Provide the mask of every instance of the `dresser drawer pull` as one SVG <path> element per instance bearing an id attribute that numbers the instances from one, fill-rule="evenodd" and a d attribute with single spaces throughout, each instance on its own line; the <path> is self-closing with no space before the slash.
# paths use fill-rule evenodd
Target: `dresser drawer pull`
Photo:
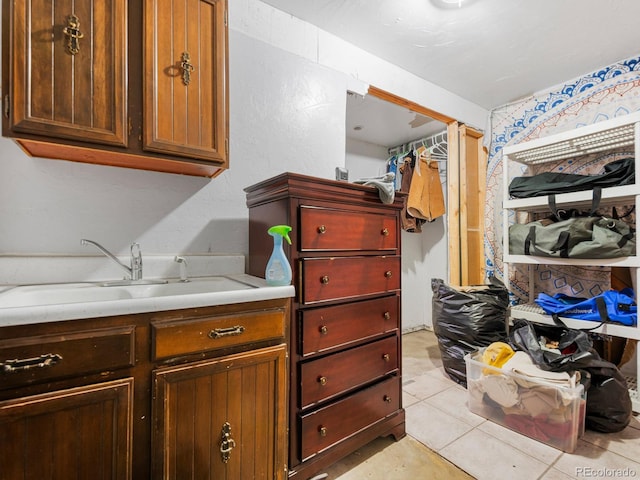
<path id="1" fill-rule="evenodd" d="M 318 377 L 318 383 L 323 386 L 327 384 L 327 377 L 323 376 L 319 376 L 321 377 Z"/>
<path id="2" fill-rule="evenodd" d="M 392 272 L 390 271 L 386 271 L 384 275 L 386 278 L 390 278 L 392 276 Z"/>
<path id="3" fill-rule="evenodd" d="M 322 284 L 326 285 L 327 284 L 329 283 L 329 276 L 325 275 L 326 276 L 322 276 L 320 280 Z"/>
<path id="4" fill-rule="evenodd" d="M 319 330 L 320 334 L 325 335 L 327 335 L 328 331 L 328 327 L 325 325 L 323 325 L 319 327 Z"/>
<path id="5" fill-rule="evenodd" d="M 245 326 L 236 325 L 236 326 L 225 328 L 219 328 L 211 330 L 208 335 L 210 339 L 216 339 L 227 336 L 234 336 L 242 334 L 245 330 Z"/>
<path id="6" fill-rule="evenodd" d="M 326 437 L 327 435 L 327 428 L 323 426 L 319 426 L 318 429 L 318 431 L 321 437 Z"/>
<path id="7" fill-rule="evenodd" d="M 386 311 L 387 312 L 384 312 L 383 316 L 385 320 L 390 320 L 391 317 L 390 312 Z"/>
<path id="8" fill-rule="evenodd" d="M 319 234 L 323 234 L 326 233 L 326 226 L 324 225 L 320 225 L 317 229 L 317 230 Z"/>
<path id="9" fill-rule="evenodd" d="M 389 230 L 387 228 L 383 228 L 381 232 L 382 235 L 384 236 L 388 236 L 389 234 Z"/>
<path id="10" fill-rule="evenodd" d="M 49 353 L 36 357 L 24 359 L 17 359 L 7 360 L 4 362 L 0 362 L 0 369 L 6 373 L 14 373 L 20 371 L 36 368 L 44 368 L 56 365 L 60 361 L 62 360 L 62 356 L 58 354 L 53 354 Z"/>
<path id="11" fill-rule="evenodd" d="M 389 362 L 390 360 L 390 355 L 388 354 L 383 354 L 382 358 L 385 362 Z"/>
<path id="12" fill-rule="evenodd" d="M 384 395 L 383 400 L 388 403 L 391 403 L 392 401 L 391 397 L 388 395 Z"/>

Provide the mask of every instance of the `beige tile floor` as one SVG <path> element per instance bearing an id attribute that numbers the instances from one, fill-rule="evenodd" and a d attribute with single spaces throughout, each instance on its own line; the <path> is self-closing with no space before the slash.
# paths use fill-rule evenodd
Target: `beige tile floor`
<path id="1" fill-rule="evenodd" d="M 539 479 L 549 480 L 623 478 L 640 478 L 640 418 L 637 414 L 626 429 L 619 433 L 603 434 L 587 430 L 573 453 L 568 454 L 502 427 L 470 412 L 466 406 L 467 393 L 465 389 L 449 379 L 443 369 L 436 337 L 431 331 L 422 330 L 403 335 L 403 399 L 406 416 L 407 437 L 398 442 L 388 438 L 378 439 L 335 465 L 326 472 L 328 479 L 344 480 L 467 479 L 491 480 L 516 478 L 520 480 Z"/>

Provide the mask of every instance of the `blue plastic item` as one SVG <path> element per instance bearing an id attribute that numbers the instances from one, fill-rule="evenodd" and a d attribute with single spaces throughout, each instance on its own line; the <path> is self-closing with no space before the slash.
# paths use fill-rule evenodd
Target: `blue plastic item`
<path id="1" fill-rule="evenodd" d="M 603 322 L 610 321 L 630 326 L 637 325 L 637 307 L 634 297 L 634 291 L 628 288 L 624 288 L 620 291 L 610 290 L 591 298 L 573 297 L 559 293 L 552 296 L 540 292 L 535 301 L 547 314 L 583 320 Z M 598 298 L 605 302 L 607 318 L 602 318 L 598 306 Z"/>
<path id="2" fill-rule="evenodd" d="M 265 276 L 267 284 L 271 286 L 285 286 L 291 284 L 292 276 L 292 269 L 284 253 L 282 241 L 283 237 L 290 245 L 292 243 L 288 234 L 291 230 L 291 227 L 286 225 L 277 225 L 269 228 L 268 233 L 274 238 L 274 248 L 266 267 Z"/>

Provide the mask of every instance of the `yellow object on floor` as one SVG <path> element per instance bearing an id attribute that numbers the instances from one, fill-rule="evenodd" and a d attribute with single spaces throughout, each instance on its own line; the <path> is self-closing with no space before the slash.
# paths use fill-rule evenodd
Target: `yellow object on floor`
<path id="1" fill-rule="evenodd" d="M 503 342 L 492 342 L 485 350 L 482 356 L 482 362 L 488 365 L 500 368 L 512 357 L 515 353 L 511 346 Z"/>

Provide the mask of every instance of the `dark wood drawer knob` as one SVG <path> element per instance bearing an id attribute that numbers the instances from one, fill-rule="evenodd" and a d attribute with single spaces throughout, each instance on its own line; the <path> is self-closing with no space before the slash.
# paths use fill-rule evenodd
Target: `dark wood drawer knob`
<path id="1" fill-rule="evenodd" d="M 323 325 L 319 327 L 319 331 L 322 335 L 326 335 L 328 332 L 328 327 L 325 325 Z"/>
<path id="2" fill-rule="evenodd" d="M 390 278 L 392 276 L 392 272 L 390 271 L 386 271 L 384 275 L 386 278 Z"/>
<path id="3" fill-rule="evenodd" d="M 390 355 L 388 354 L 383 354 L 383 356 L 382 357 L 385 362 L 389 362 L 390 360 Z"/>
<path id="4" fill-rule="evenodd" d="M 325 285 L 329 283 L 329 276 L 325 275 L 326 276 L 322 276 L 320 280 L 323 285 Z"/>
<path id="5" fill-rule="evenodd" d="M 324 225 L 320 225 L 317 229 L 317 230 L 319 234 L 323 234 L 326 233 L 326 226 Z"/>
<path id="6" fill-rule="evenodd" d="M 323 376 L 319 376 L 321 377 L 318 377 L 318 383 L 323 386 L 327 384 L 327 377 Z"/>
<path id="7" fill-rule="evenodd" d="M 323 426 L 319 426 L 318 429 L 318 431 L 321 437 L 326 437 L 327 435 L 327 428 Z"/>
<path id="8" fill-rule="evenodd" d="M 387 312 L 384 312 L 383 316 L 385 320 L 390 320 L 391 317 L 390 312 L 386 311 Z"/>
<path id="9" fill-rule="evenodd" d="M 389 234 L 389 230 L 386 228 L 384 228 L 381 230 L 381 234 L 384 236 L 388 236 Z"/>
<path id="10" fill-rule="evenodd" d="M 391 397 L 388 395 L 384 395 L 383 400 L 388 403 L 391 403 L 392 401 Z"/>

